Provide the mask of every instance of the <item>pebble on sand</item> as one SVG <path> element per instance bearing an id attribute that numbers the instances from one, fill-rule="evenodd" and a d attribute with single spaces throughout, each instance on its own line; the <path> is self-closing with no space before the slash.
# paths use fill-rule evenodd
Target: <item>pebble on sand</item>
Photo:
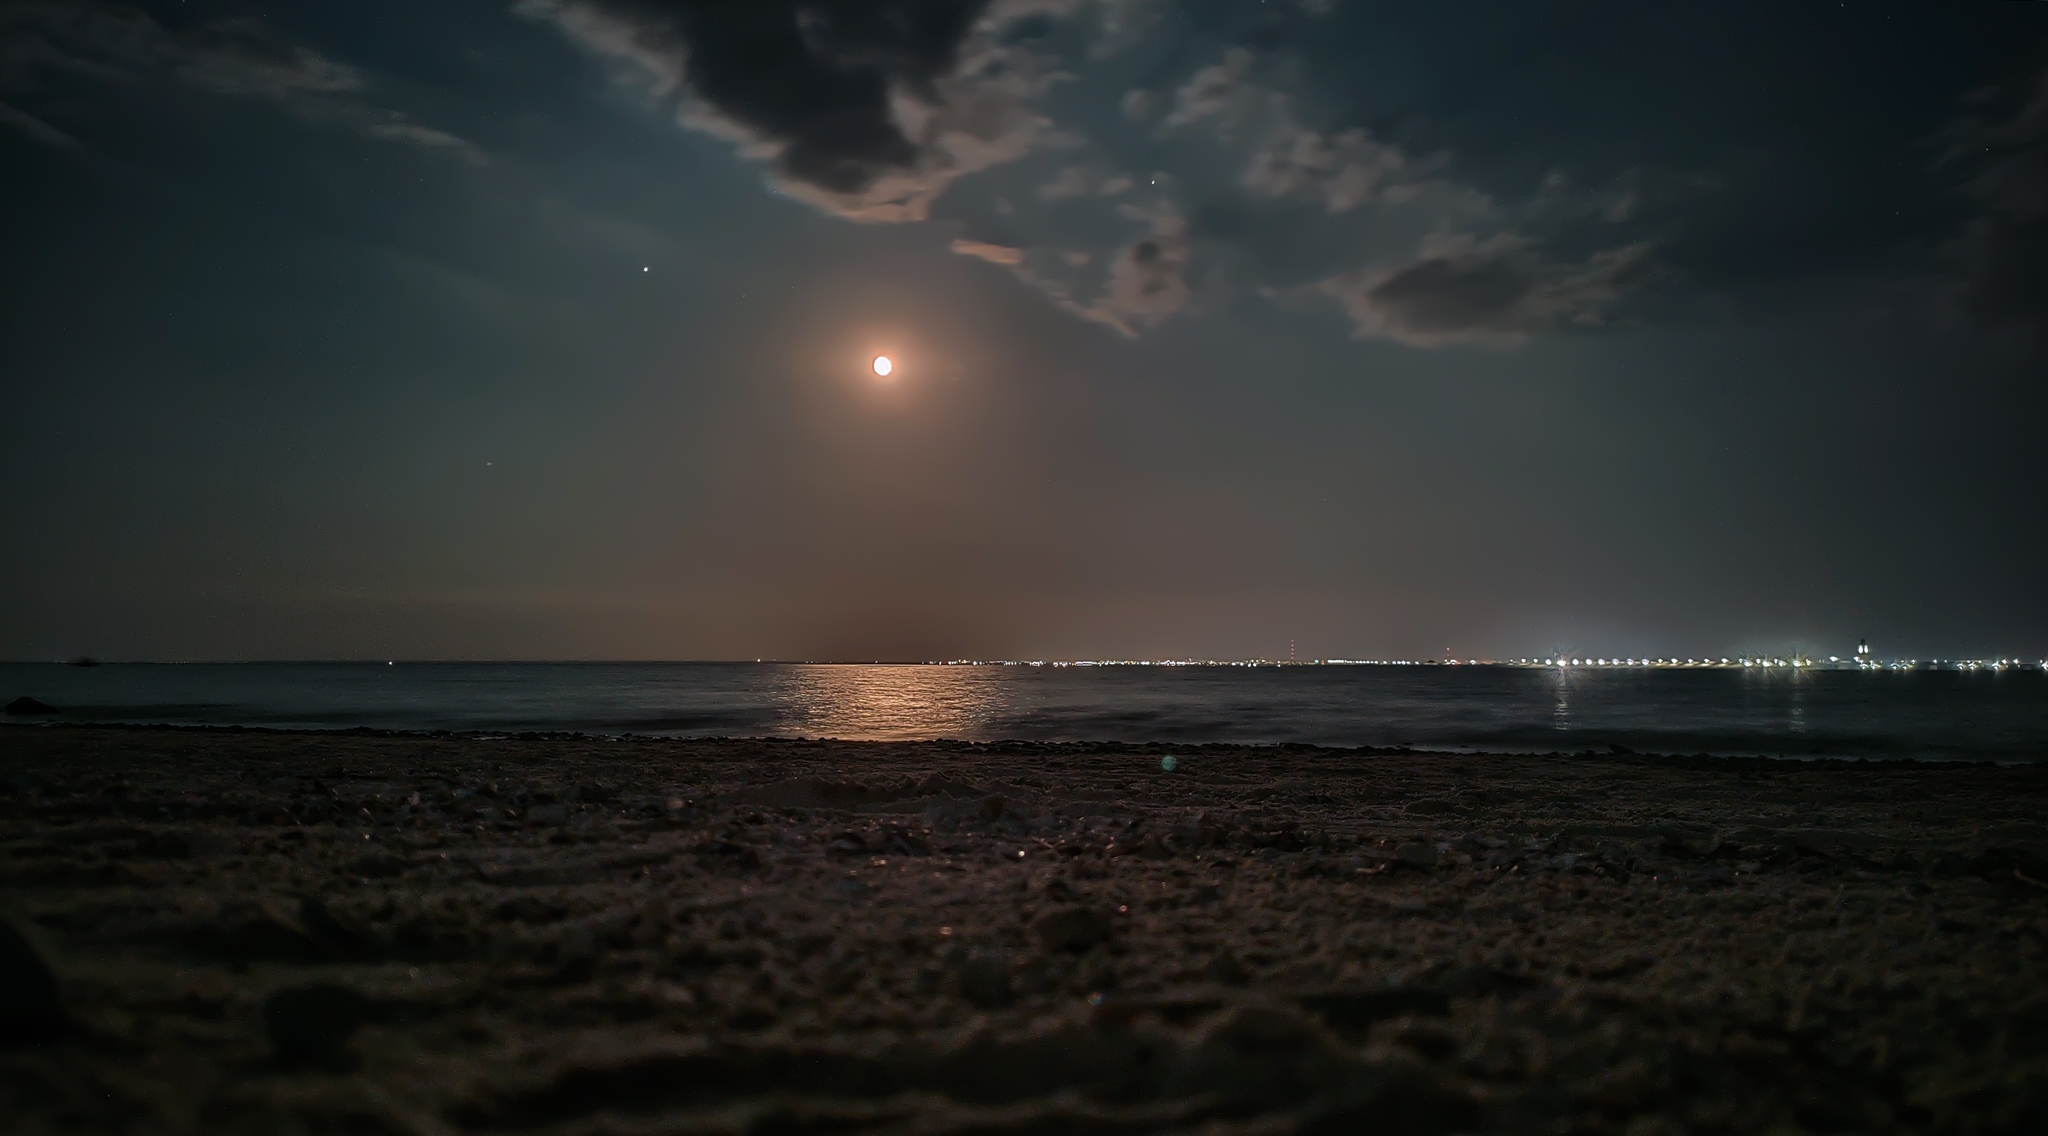
<path id="1" fill-rule="evenodd" d="M 68 1021 L 57 976 L 25 934 L 10 923 L 0 922 L 0 1045 L 31 1043 L 49 1039 L 63 1033 Z"/>
<path id="2" fill-rule="evenodd" d="M 964 957 L 958 965 L 958 976 L 962 995 L 972 1004 L 979 1008 L 988 1009 L 998 1008 L 1009 1004 L 1013 997 L 1009 971 L 1009 960 L 1003 955 L 976 951 Z"/>
<path id="3" fill-rule="evenodd" d="M 369 1018 L 370 1003 L 363 995 L 343 987 L 323 984 L 279 990 L 268 997 L 263 1005 L 263 1022 L 275 1056 L 282 1066 L 297 1068 L 314 1067 L 334 1069 L 352 1068 L 355 1063 L 346 1045 L 359 1027 Z"/>
<path id="4" fill-rule="evenodd" d="M 1435 869 L 1439 863 L 1439 855 L 1436 849 L 1428 844 L 1416 841 L 1401 842 L 1392 850 L 1392 859 L 1396 862 L 1412 868 L 1426 871 Z"/>
<path id="5" fill-rule="evenodd" d="M 1113 927 L 1110 919 L 1094 909 L 1080 906 L 1069 906 L 1047 913 L 1037 921 L 1036 930 L 1042 944 L 1049 951 L 1083 951 L 1110 937 Z"/>

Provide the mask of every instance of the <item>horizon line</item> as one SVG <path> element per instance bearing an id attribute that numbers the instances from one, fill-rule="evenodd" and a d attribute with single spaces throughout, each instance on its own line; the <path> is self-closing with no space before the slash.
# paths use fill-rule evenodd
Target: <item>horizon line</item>
<path id="1" fill-rule="evenodd" d="M 1744 652 L 1737 655 L 1702 657 L 1551 656 L 1520 658 L 1322 658 L 1288 659 L 1262 657 L 1228 658 L 1060 658 L 1016 659 L 982 658 L 926 659 L 898 658 L 839 659 L 727 658 L 280 658 L 147 658 L 107 659 L 81 655 L 69 659 L 21 658 L 0 660 L 0 665 L 60 666 L 87 669 L 103 666 L 457 666 L 665 666 L 709 665 L 818 666 L 939 666 L 1116 667 L 1139 666 L 1186 667 L 1444 666 L 1613 668 L 1635 666 L 1669 669 L 1735 669 L 1747 665 L 1818 667 L 1859 664 L 1858 657 L 1815 658 L 1802 652 Z M 2048 658 L 2001 656 L 1956 656 L 1917 658 L 1863 656 L 1860 661 L 1870 665 L 1919 664 L 2038 665 L 2048 668 Z"/>

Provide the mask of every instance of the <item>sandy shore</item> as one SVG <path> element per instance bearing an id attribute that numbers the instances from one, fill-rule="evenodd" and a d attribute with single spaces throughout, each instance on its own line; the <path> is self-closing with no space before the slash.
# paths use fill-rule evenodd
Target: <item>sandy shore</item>
<path id="1" fill-rule="evenodd" d="M 9 1132 L 1068 1133 L 2046 1131 L 2048 1112 L 2048 768 L 1799 765 L 1628 757 L 1450 757 L 1310 749 L 453 738 L 53 727 L 0 729 L 0 888 L 11 930 L 1 932 L 0 1128 Z"/>

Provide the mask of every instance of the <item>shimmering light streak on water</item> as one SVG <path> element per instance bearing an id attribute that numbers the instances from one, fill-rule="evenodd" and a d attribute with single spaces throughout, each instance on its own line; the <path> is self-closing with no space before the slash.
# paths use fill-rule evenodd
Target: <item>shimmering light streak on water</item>
<path id="1" fill-rule="evenodd" d="M 780 700 L 787 704 L 786 729 L 777 732 L 883 740 L 912 740 L 936 737 L 965 738 L 984 736 L 1009 704 L 1009 692 L 994 669 L 965 667 L 847 666 L 793 666 L 780 673 Z"/>

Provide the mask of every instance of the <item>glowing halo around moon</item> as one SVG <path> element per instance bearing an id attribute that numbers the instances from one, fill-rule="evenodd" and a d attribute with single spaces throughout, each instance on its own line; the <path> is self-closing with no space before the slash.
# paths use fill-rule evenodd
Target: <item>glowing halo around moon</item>
<path id="1" fill-rule="evenodd" d="M 876 376 L 885 378 L 891 375 L 896 366 L 888 355 L 878 355 L 872 362 L 872 370 Z"/>

